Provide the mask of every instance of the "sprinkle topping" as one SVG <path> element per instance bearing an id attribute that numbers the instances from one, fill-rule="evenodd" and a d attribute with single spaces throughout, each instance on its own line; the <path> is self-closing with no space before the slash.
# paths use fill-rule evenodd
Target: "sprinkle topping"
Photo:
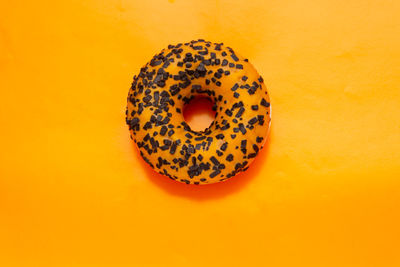
<path id="1" fill-rule="evenodd" d="M 253 158 L 257 156 L 269 127 L 270 117 L 270 101 L 262 78 L 249 67 L 249 62 L 221 43 L 213 43 L 200 39 L 195 41 L 170 45 L 152 58 L 134 78 L 127 100 L 126 122 L 143 159 L 158 172 L 174 180 L 188 184 L 197 184 L 212 183 L 228 179 L 247 169 Z M 193 131 L 183 119 L 182 111 L 185 105 L 189 105 L 191 100 L 199 95 L 206 96 L 214 102 L 215 120 L 207 129 L 199 132 Z"/>

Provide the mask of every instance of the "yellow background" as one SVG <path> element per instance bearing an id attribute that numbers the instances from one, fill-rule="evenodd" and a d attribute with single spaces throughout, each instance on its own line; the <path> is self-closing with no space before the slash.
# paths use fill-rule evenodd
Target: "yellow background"
<path id="1" fill-rule="evenodd" d="M 335 0 L 189 1 L 185 0 L 141 1 L 114 0 L 106 1 L 0 1 L 0 266 L 331 266 L 400 266 L 400 0 Z M 223 42 L 250 59 L 264 78 L 269 89 L 273 108 L 271 133 L 268 144 L 248 172 L 225 183 L 199 187 L 189 187 L 155 175 L 138 157 L 124 121 L 126 97 L 133 75 L 156 53 L 170 43 L 184 42 L 196 38 Z"/>

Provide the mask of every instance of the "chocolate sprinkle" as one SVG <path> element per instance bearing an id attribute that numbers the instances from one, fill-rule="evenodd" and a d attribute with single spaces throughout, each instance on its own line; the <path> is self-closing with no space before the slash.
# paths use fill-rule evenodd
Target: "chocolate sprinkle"
<path id="1" fill-rule="evenodd" d="M 127 125 L 144 161 L 161 174 L 185 184 L 197 184 L 211 183 L 226 180 L 247 169 L 250 162 L 259 153 L 264 136 L 260 136 L 269 125 L 270 107 L 269 98 L 261 76 L 253 80 L 252 70 L 245 70 L 249 64 L 247 59 L 240 59 L 231 48 L 225 46 L 221 43 L 213 43 L 200 39 L 194 41 L 172 45 L 154 56 L 140 71 L 139 75 L 134 76 L 127 100 L 128 104 L 125 115 Z M 215 121 L 204 131 L 193 131 L 187 123 L 183 121 L 182 110 L 197 95 L 203 95 L 208 97 L 214 102 L 213 109 L 216 113 Z"/>

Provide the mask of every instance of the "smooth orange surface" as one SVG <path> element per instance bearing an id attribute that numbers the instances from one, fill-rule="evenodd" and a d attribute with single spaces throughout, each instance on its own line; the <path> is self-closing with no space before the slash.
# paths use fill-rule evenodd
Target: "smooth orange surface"
<path id="1" fill-rule="evenodd" d="M 99 1 L 0 1 L 0 266 L 310 266 L 400 266 L 400 1 L 341 0 L 291 1 L 287 0 L 255 1 L 129 1 L 121 0 Z M 225 43 L 250 59 L 264 79 L 271 96 L 272 110 L 272 127 L 268 144 L 248 172 L 224 183 L 199 187 L 188 187 L 157 175 L 139 158 L 124 121 L 127 92 L 133 76 L 156 53 L 169 44 L 197 38 Z"/>

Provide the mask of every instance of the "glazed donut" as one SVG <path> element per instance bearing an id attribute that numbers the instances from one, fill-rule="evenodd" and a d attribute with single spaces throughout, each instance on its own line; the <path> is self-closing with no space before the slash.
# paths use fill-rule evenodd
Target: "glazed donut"
<path id="1" fill-rule="evenodd" d="M 152 58 L 140 71 L 139 75 L 135 75 L 127 99 L 126 122 L 129 126 L 131 137 L 136 143 L 142 157 L 156 171 L 174 180 L 188 184 L 208 184 L 226 180 L 247 169 L 264 145 L 270 126 L 270 101 L 263 79 L 249 62 L 221 43 L 213 43 L 200 39 L 182 44 L 170 45 Z M 215 119 L 205 131 L 193 131 L 183 119 L 182 109 L 196 96 L 206 96 L 214 102 Z"/>

